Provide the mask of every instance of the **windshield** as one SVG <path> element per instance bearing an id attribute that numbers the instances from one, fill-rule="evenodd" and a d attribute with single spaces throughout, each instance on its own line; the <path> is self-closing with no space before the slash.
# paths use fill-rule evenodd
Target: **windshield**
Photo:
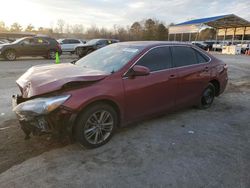
<path id="1" fill-rule="evenodd" d="M 94 39 L 89 41 L 85 44 L 87 44 L 91 45 L 96 44 L 97 41 L 99 41 L 99 39 Z"/>
<path id="2" fill-rule="evenodd" d="M 13 42 L 11 43 L 16 44 L 25 39 L 27 38 L 25 36 L 24 38 L 20 38 Z"/>
<path id="3" fill-rule="evenodd" d="M 97 70 L 103 71 L 109 73 L 113 73 L 119 70 L 120 69 L 134 57 L 139 53 L 141 52 L 142 48 L 142 47 L 118 44 L 113 44 L 95 51 L 79 60 L 75 63 L 76 65 Z"/>

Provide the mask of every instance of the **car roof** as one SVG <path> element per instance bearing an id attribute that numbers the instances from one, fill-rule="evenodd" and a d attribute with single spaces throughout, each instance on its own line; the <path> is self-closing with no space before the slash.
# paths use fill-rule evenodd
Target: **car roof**
<path id="1" fill-rule="evenodd" d="M 182 45 L 191 46 L 193 45 L 188 43 L 182 42 L 177 42 L 161 41 L 132 41 L 128 42 L 121 42 L 117 44 L 124 45 L 122 44 L 126 45 L 135 46 L 148 47 L 152 47 L 162 45 L 171 45 L 169 46 L 174 45 L 172 46 L 177 45 Z"/>

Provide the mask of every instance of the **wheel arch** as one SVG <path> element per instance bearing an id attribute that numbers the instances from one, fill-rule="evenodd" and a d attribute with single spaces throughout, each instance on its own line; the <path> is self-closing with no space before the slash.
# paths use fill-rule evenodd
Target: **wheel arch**
<path id="1" fill-rule="evenodd" d="M 209 83 L 213 84 L 215 88 L 215 96 L 219 96 L 220 92 L 220 82 L 216 79 L 212 79 Z"/>
<path id="2" fill-rule="evenodd" d="M 3 54 L 10 50 L 14 51 L 16 54 L 17 56 L 17 50 L 13 49 L 15 48 L 9 47 L 5 49 L 4 49 L 3 53 L 2 51 Z"/>
<path id="3" fill-rule="evenodd" d="M 82 108 L 81 109 L 77 114 L 74 122 L 73 123 L 72 128 L 72 132 L 73 134 L 76 126 L 76 123 L 78 120 L 81 114 L 90 107 L 94 105 L 100 104 L 100 103 L 109 105 L 114 108 L 114 109 L 116 112 L 118 116 L 118 127 L 120 127 L 122 114 L 121 110 L 118 104 L 112 100 L 110 99 L 100 99 L 93 101 L 89 103 L 85 106 Z"/>

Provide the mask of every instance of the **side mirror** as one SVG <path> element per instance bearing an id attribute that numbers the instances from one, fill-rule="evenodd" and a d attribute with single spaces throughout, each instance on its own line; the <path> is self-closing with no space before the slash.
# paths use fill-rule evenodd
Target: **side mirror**
<path id="1" fill-rule="evenodd" d="M 150 74 L 150 72 L 149 68 L 145 67 L 145 66 L 136 65 L 131 69 L 131 73 L 128 75 L 133 77 L 136 76 L 145 76 Z"/>

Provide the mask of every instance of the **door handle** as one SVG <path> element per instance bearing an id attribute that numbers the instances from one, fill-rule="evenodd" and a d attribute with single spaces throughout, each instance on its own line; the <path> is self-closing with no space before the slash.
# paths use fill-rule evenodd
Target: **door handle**
<path id="1" fill-rule="evenodd" d="M 203 71 L 206 72 L 210 71 L 209 70 L 209 67 L 205 67 Z"/>
<path id="2" fill-rule="evenodd" d="M 169 79 L 173 79 L 176 78 L 176 75 L 171 75 L 170 74 Z"/>

